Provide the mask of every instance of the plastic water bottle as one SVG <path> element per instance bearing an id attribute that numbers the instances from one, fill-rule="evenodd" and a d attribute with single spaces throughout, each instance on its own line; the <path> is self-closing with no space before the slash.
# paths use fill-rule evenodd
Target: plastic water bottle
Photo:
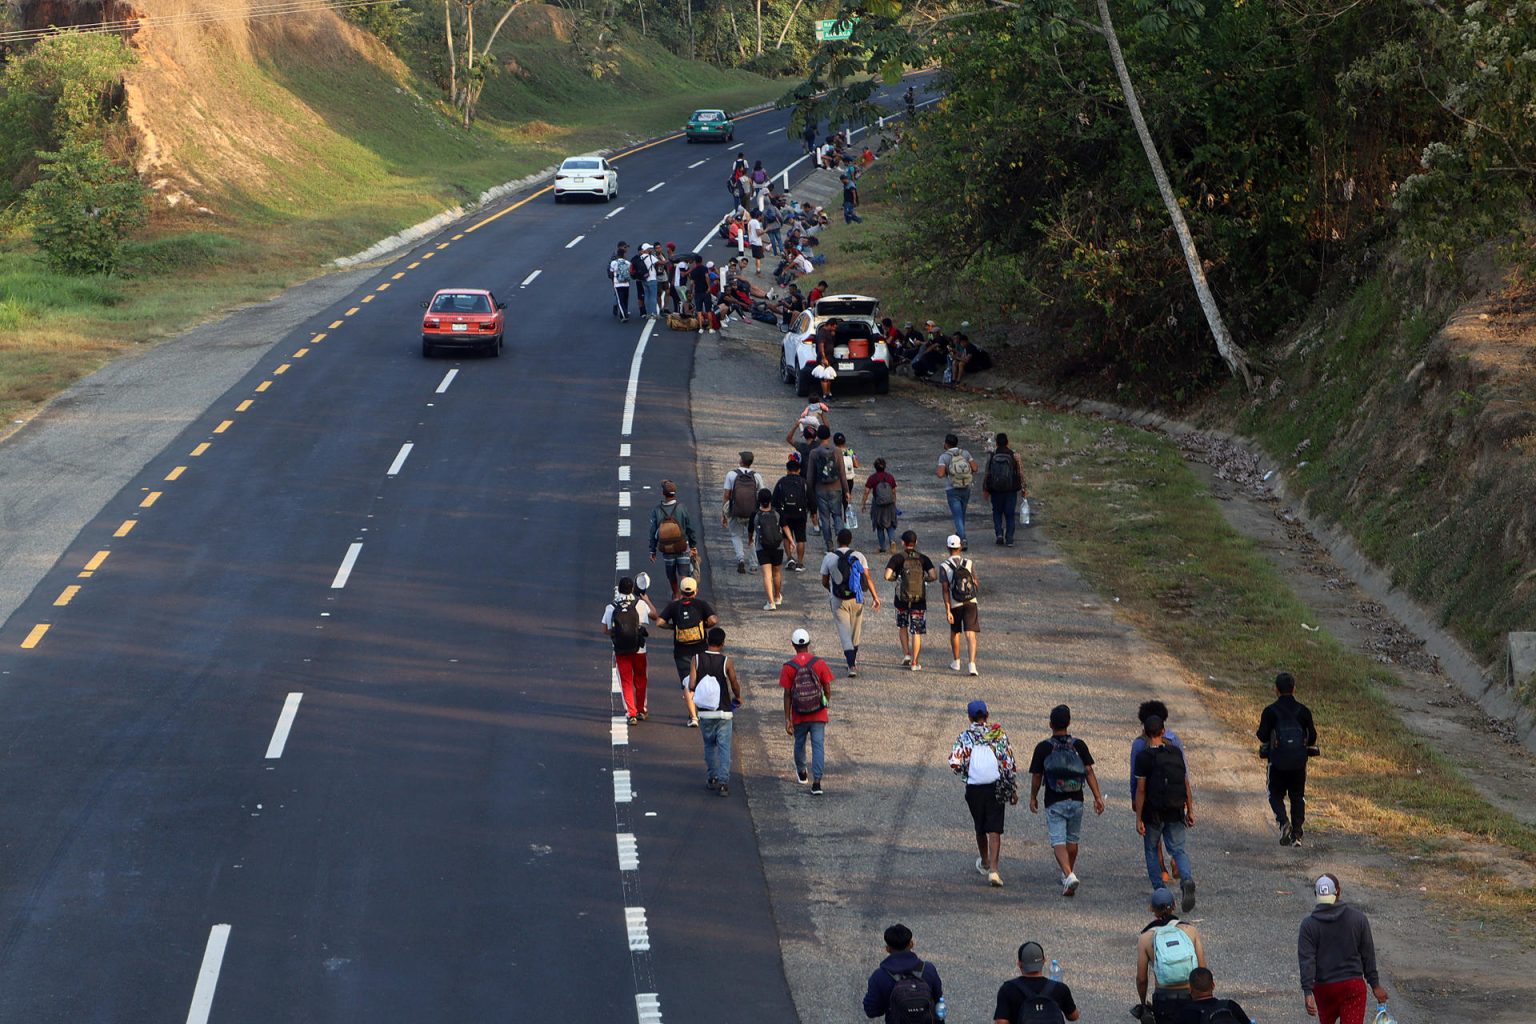
<path id="1" fill-rule="evenodd" d="M 935 1010 L 935 1016 L 938 1021 L 944 1021 L 947 1017 L 947 1006 L 945 998 L 941 996 L 936 1005 Z"/>
<path id="2" fill-rule="evenodd" d="M 1049 969 L 1047 973 L 1048 978 L 1053 981 L 1061 982 L 1064 976 L 1064 972 L 1058 959 L 1053 958 L 1050 963 Z"/>
<path id="3" fill-rule="evenodd" d="M 1398 1024 L 1397 1019 L 1392 1013 L 1386 1003 L 1378 1003 L 1377 1011 L 1374 1020 L 1374 1024 Z"/>

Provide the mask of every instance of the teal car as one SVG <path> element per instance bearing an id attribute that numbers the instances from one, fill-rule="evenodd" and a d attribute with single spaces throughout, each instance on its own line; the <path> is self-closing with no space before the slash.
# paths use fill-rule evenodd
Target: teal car
<path id="1" fill-rule="evenodd" d="M 684 129 L 688 143 L 699 141 L 710 141 L 729 142 L 734 140 L 734 124 L 723 110 L 715 109 L 702 109 L 694 111 Z"/>

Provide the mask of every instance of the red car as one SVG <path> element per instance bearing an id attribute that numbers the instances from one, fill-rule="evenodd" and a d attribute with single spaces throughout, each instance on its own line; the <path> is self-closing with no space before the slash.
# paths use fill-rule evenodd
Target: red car
<path id="1" fill-rule="evenodd" d="M 490 291 L 483 289 L 442 289 L 435 293 L 431 301 L 422 305 L 426 311 L 422 324 L 422 355 L 429 358 L 439 348 L 467 348 L 480 349 L 492 356 L 499 356 L 503 345 L 505 302 L 498 302 Z"/>

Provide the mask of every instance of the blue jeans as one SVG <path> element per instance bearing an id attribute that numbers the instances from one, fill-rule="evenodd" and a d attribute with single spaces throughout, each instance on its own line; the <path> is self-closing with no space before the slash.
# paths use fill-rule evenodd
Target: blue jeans
<path id="1" fill-rule="evenodd" d="M 815 493 L 818 522 L 826 550 L 832 551 L 837 532 L 843 528 L 843 495 L 841 489 L 826 489 L 818 488 Z"/>
<path id="2" fill-rule="evenodd" d="M 794 725 L 794 760 L 797 770 L 803 771 L 806 767 L 804 752 L 806 736 L 810 736 L 811 746 L 811 758 L 810 771 L 814 780 L 822 779 L 824 766 L 824 737 L 826 722 L 803 722 Z"/>
<path id="3" fill-rule="evenodd" d="M 994 531 L 997 537 L 1004 538 L 1007 543 L 1012 543 L 1015 535 L 1018 492 L 1009 492 L 1004 494 L 992 493 L 990 497 L 992 508 Z"/>
<path id="4" fill-rule="evenodd" d="M 970 493 L 970 486 L 964 487 L 951 487 L 946 490 L 946 497 L 952 517 L 955 534 L 960 537 L 962 541 L 966 541 L 965 519 Z"/>
<path id="5" fill-rule="evenodd" d="M 844 201 L 843 206 L 843 211 L 845 219 L 845 223 L 862 222 L 862 218 L 858 216 L 855 210 L 855 204 L 851 201 Z"/>
<path id="6" fill-rule="evenodd" d="M 658 311 L 657 306 L 657 299 L 658 285 L 655 280 L 647 280 L 643 282 L 645 305 L 645 312 L 650 315 L 656 315 Z"/>
<path id="7" fill-rule="evenodd" d="M 780 255 L 783 250 L 782 228 L 778 226 L 773 226 L 768 229 L 767 236 L 772 248 L 772 252 L 776 255 Z"/>
<path id="8" fill-rule="evenodd" d="M 703 742 L 707 779 L 713 779 L 723 783 L 728 783 L 730 774 L 733 719 L 706 717 L 701 716 L 698 723 Z"/>
<path id="9" fill-rule="evenodd" d="M 875 531 L 877 542 L 877 547 L 884 549 L 888 549 L 893 547 L 896 534 L 896 527 L 885 528 L 887 527 L 876 526 Z"/>
<path id="10" fill-rule="evenodd" d="M 1186 827 L 1181 819 L 1159 824 L 1147 822 L 1144 838 L 1144 854 L 1148 876 L 1154 890 L 1165 886 L 1157 853 L 1159 838 L 1169 856 L 1173 858 L 1182 879 L 1193 880 L 1192 866 L 1185 850 Z"/>

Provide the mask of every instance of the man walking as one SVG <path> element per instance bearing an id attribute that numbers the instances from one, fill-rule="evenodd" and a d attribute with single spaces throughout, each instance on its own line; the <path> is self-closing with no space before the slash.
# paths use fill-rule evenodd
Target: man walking
<path id="1" fill-rule="evenodd" d="M 1043 948 L 1038 942 L 1022 943 L 1017 952 L 1017 963 L 1020 974 L 1002 985 L 998 992 L 993 1016 L 994 1024 L 1017 1024 L 1021 1021 L 1041 1022 L 1052 1021 L 1076 1021 L 1081 1016 L 1068 985 L 1043 976 L 1045 960 Z"/>
<path id="2" fill-rule="evenodd" d="M 639 605 L 643 603 L 647 611 L 647 618 L 653 618 L 657 613 L 648 596 L 638 591 L 634 580 L 626 576 L 619 580 L 616 594 L 605 610 L 601 626 L 613 643 L 615 663 L 629 726 L 648 718 L 647 693 L 648 683 L 645 644 L 647 634 L 641 618 Z"/>
<path id="3" fill-rule="evenodd" d="M 739 454 L 739 466 L 729 471 L 725 476 L 722 503 L 721 524 L 728 532 L 736 559 L 737 572 L 743 574 L 758 569 L 748 537 L 751 518 L 757 510 L 757 495 L 765 486 L 761 476 L 752 469 L 755 453 L 742 450 Z"/>
<path id="4" fill-rule="evenodd" d="M 862 553 L 852 550 L 853 537 L 851 531 L 842 528 L 836 537 L 837 547 L 825 556 L 820 568 L 821 583 L 829 594 L 829 603 L 843 649 L 849 678 L 857 677 L 857 656 L 861 642 L 863 605 L 868 600 L 877 612 L 880 607 L 880 599 L 871 582 L 867 560 Z"/>
<path id="5" fill-rule="evenodd" d="M 741 690 L 732 659 L 723 652 L 726 634 L 724 629 L 717 626 L 708 630 L 706 637 L 707 649 L 693 659 L 686 691 L 691 720 L 697 721 L 703 743 L 708 787 L 722 797 L 729 795 L 733 711 L 741 703 Z"/>
<path id="6" fill-rule="evenodd" d="M 1316 904 L 1313 911 L 1301 924 L 1298 939 L 1298 955 L 1300 979 L 1307 1014 L 1318 1018 L 1321 1024 L 1362 1024 L 1366 1010 L 1367 984 L 1378 1003 L 1387 1003 L 1389 993 L 1380 983 L 1371 928 L 1368 918 L 1359 909 L 1341 902 L 1342 888 L 1336 876 L 1324 873 L 1314 881 Z"/>
<path id="7" fill-rule="evenodd" d="M 1280 831 L 1280 844 L 1301 847 L 1305 814 L 1305 789 L 1308 758 L 1318 739 L 1310 709 L 1297 701 L 1294 695 L 1295 681 L 1291 673 L 1281 671 L 1273 682 L 1278 699 L 1263 710 L 1256 734 L 1261 743 L 1260 756 L 1268 760 L 1267 783 L 1269 803 Z M 1290 800 L 1290 815 L 1286 813 L 1286 797 Z"/>
<path id="8" fill-rule="evenodd" d="M 1146 1024 L 1171 1024 L 1191 998 L 1190 977 L 1195 968 L 1207 966 L 1199 930 L 1193 925 L 1182 922 L 1174 914 L 1174 897 L 1167 889 L 1159 887 L 1153 890 L 1149 903 L 1154 917 L 1142 930 L 1137 944 L 1136 981 L 1139 1003 L 1131 1012 Z M 1154 983 L 1150 1007 L 1148 1001 L 1149 980 Z"/>
<path id="9" fill-rule="evenodd" d="M 989 722 L 988 708 L 983 700 L 972 700 L 967 706 L 968 725 L 952 746 L 949 762 L 952 771 L 966 780 L 965 801 L 973 819 L 978 852 L 975 864 L 977 872 L 986 876 L 990 885 L 1000 888 L 1003 884 L 999 871 L 1000 844 L 1004 829 L 1006 806 L 1017 805 L 1016 760 L 1007 736 L 1000 726 Z"/>
<path id="10" fill-rule="evenodd" d="M 943 986 L 937 970 L 931 962 L 925 962 L 914 953 L 915 942 L 912 930 L 897 922 L 884 930 L 884 942 L 887 955 L 869 978 L 863 1004 L 865 1015 L 871 1019 L 882 1017 L 898 1020 L 934 1020 L 932 1012 L 943 995 Z"/>
<path id="11" fill-rule="evenodd" d="M 815 503 L 814 516 L 823 538 L 825 550 L 831 552 L 836 533 L 842 529 L 842 512 L 848 493 L 849 486 L 844 474 L 843 459 L 834 447 L 830 428 L 824 424 L 817 429 L 817 446 L 810 451 L 808 477 L 814 491 Z"/>
<path id="12" fill-rule="evenodd" d="M 1216 997 L 1213 973 L 1207 967 L 1198 967 L 1190 972 L 1189 985 L 1192 1000 L 1183 1006 L 1174 1024 L 1210 1024 L 1214 1020 L 1218 1020 L 1223 1024 L 1253 1024 L 1252 1020 L 1235 1000 Z M 1228 1015 L 1217 1019 L 1216 1014 L 1223 1012 Z"/>
<path id="13" fill-rule="evenodd" d="M 967 643 L 969 676 L 979 675 L 976 663 L 979 626 L 979 581 L 973 562 L 963 556 L 963 542 L 958 535 L 950 535 L 947 540 L 949 555 L 939 566 L 939 576 L 945 604 L 953 657 L 951 671 L 959 671 L 961 667 L 961 640 L 963 636 Z"/>
<path id="14" fill-rule="evenodd" d="M 937 579 L 937 573 L 930 558 L 916 549 L 917 535 L 913 530 L 906 530 L 902 535 L 903 550 L 893 555 L 884 571 L 885 580 L 896 582 L 894 600 L 899 641 L 903 654 L 903 664 L 913 671 L 919 671 L 922 639 L 926 632 L 926 584 Z"/>
<path id="15" fill-rule="evenodd" d="M 807 533 L 807 523 L 810 507 L 810 489 L 803 472 L 803 464 L 800 459 L 790 458 L 785 463 L 786 474 L 775 484 L 772 495 L 772 503 L 787 534 L 793 538 L 785 567 L 797 572 L 804 570 L 805 548 Z"/>
<path id="16" fill-rule="evenodd" d="M 859 204 L 859 196 L 857 187 L 847 173 L 839 176 L 842 189 L 842 201 L 845 224 L 857 222 L 862 222 L 862 218 L 857 214 L 856 209 Z"/>
<path id="17" fill-rule="evenodd" d="M 675 482 L 664 479 L 661 483 L 662 500 L 653 510 L 650 518 L 649 541 L 650 560 L 655 562 L 659 552 L 663 557 L 663 564 L 674 602 L 679 597 L 679 580 L 694 575 L 693 564 L 697 556 L 697 538 L 687 509 L 678 502 Z"/>
<path id="18" fill-rule="evenodd" d="M 695 657 L 707 650 L 707 630 L 718 624 L 718 618 L 711 604 L 696 598 L 697 582 L 691 577 L 684 577 L 680 583 L 680 596 L 659 613 L 652 612 L 652 621 L 674 633 L 673 647 L 674 661 L 683 691 L 689 717 L 688 726 L 696 728 L 700 725 L 687 692 Z"/>
<path id="19" fill-rule="evenodd" d="M 1136 760 L 1139 754 L 1147 748 L 1148 743 L 1145 731 L 1145 724 L 1148 718 L 1156 714 L 1164 723 L 1164 742 L 1183 752 L 1182 742 L 1173 729 L 1167 726 L 1169 712 L 1165 702 L 1154 699 L 1139 704 L 1137 715 L 1140 726 L 1131 744 L 1128 776 L 1129 796 L 1134 804 L 1137 785 L 1135 771 Z M 1165 885 L 1177 877 L 1177 864 L 1173 865 L 1173 873 L 1169 871 L 1160 837 L 1156 849 L 1161 879 Z"/>
<path id="20" fill-rule="evenodd" d="M 1179 870 L 1183 912 L 1190 912 L 1195 906 L 1196 890 L 1192 867 L 1185 850 L 1186 830 L 1195 825 L 1192 792 L 1183 752 L 1165 741 L 1163 720 L 1154 715 L 1147 717 L 1143 730 L 1149 746 L 1137 756 L 1134 770 L 1136 781 L 1134 808 L 1137 818 L 1137 831 L 1143 837 L 1146 868 L 1153 890 L 1163 886 L 1157 852 L 1159 837 Z"/>
<path id="21" fill-rule="evenodd" d="M 965 525 L 965 519 L 974 476 L 978 469 L 978 464 L 968 451 L 960 447 L 958 438 L 954 433 L 945 436 L 945 449 L 939 457 L 936 475 L 945 480 L 947 504 L 951 513 L 954 533 L 962 540 L 962 550 L 968 549 Z"/>
<path id="22" fill-rule="evenodd" d="M 811 795 L 823 795 L 824 745 L 833 677 L 831 669 L 810 650 L 811 637 L 802 627 L 792 632 L 791 641 L 795 654 L 781 668 L 780 685 L 784 693 L 785 729 L 794 741 L 794 762 L 798 783 L 812 782 Z M 810 742 L 811 752 L 808 775 L 805 750 L 807 738 Z"/>
<path id="23" fill-rule="evenodd" d="M 1029 769 L 1031 776 L 1030 813 L 1039 813 L 1039 794 L 1044 785 L 1048 834 L 1054 857 L 1060 870 L 1063 896 L 1072 898 L 1081 884 L 1075 870 L 1084 806 L 1083 790 L 1085 783 L 1093 795 L 1095 813 L 1101 815 L 1105 807 L 1093 767 L 1094 762 L 1086 743 L 1070 735 L 1070 708 L 1064 704 L 1051 709 L 1049 720 L 1052 736 L 1036 745 Z"/>
<path id="24" fill-rule="evenodd" d="M 996 448 L 989 457 L 983 481 L 983 492 L 991 501 L 996 544 L 1012 546 L 1014 542 L 1018 501 L 1027 494 L 1021 462 L 1009 445 L 1006 433 L 997 433 L 995 440 Z"/>

